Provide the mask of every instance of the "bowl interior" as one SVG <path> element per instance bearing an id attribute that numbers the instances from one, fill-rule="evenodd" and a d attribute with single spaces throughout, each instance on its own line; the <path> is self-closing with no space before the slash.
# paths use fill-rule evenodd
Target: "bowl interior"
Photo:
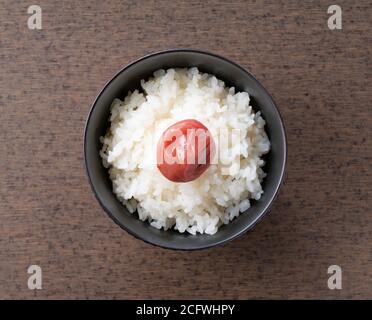
<path id="1" fill-rule="evenodd" d="M 104 88 L 96 99 L 88 118 L 85 130 L 84 148 L 86 168 L 92 188 L 99 202 L 111 218 L 120 226 L 133 235 L 147 242 L 167 248 L 178 249 L 198 249 L 205 248 L 220 244 L 239 236 L 249 229 L 264 215 L 277 193 L 283 177 L 286 157 L 286 145 L 284 129 L 280 116 L 271 97 L 255 78 L 249 73 L 237 65 L 221 57 L 203 52 L 188 50 L 174 50 L 162 52 L 145 57 L 129 65 L 119 72 Z M 264 192 L 260 200 L 252 202 L 251 208 L 227 225 L 222 226 L 215 235 L 198 235 L 194 236 L 187 233 L 181 234 L 177 231 L 170 230 L 166 231 L 155 229 L 146 222 L 140 221 L 136 215 L 130 214 L 127 210 L 118 200 L 112 191 L 112 184 L 109 178 L 107 170 L 103 167 L 99 152 L 102 147 L 99 138 L 105 134 L 108 127 L 109 108 L 114 98 L 124 98 L 129 90 L 140 89 L 140 79 L 147 79 L 158 69 L 173 67 L 198 67 L 200 71 L 209 73 L 224 81 L 227 86 L 234 86 L 239 91 L 247 91 L 251 97 L 251 103 L 256 112 L 260 110 L 266 122 L 266 130 L 271 143 L 271 149 L 265 159 L 266 164 L 264 169 L 267 175 L 263 182 Z"/>

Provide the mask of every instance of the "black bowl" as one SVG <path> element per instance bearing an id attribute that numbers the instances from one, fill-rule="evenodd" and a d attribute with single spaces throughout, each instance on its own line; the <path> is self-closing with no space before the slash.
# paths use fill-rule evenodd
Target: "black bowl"
<path id="1" fill-rule="evenodd" d="M 284 176 L 286 157 L 286 138 L 282 120 L 273 100 L 261 84 L 257 81 L 253 75 L 232 61 L 214 54 L 193 50 L 184 50 L 180 49 L 160 52 L 146 56 L 130 64 L 117 73 L 104 87 L 94 102 L 86 123 L 84 141 L 84 150 L 86 170 L 93 191 L 98 201 L 110 217 L 121 227 L 136 237 L 152 244 L 171 249 L 178 249 L 189 250 L 207 248 L 222 244 L 243 234 L 254 226 L 264 215 L 268 210 L 278 191 Z M 252 202 L 252 207 L 242 214 L 227 225 L 222 225 L 215 235 L 191 235 L 186 233 L 182 234 L 177 231 L 171 230 L 166 231 L 153 228 L 146 222 L 139 220 L 136 214 L 131 214 L 116 197 L 112 190 L 112 184 L 109 178 L 107 170 L 103 167 L 99 152 L 102 147 L 99 138 L 105 134 L 108 128 L 109 108 L 114 98 L 123 98 L 129 90 L 140 88 L 140 80 L 149 78 L 157 69 L 173 67 L 198 67 L 200 71 L 212 74 L 224 81 L 226 85 L 233 86 L 239 91 L 247 91 L 251 97 L 251 104 L 256 111 L 260 110 L 266 122 L 266 130 L 271 143 L 271 149 L 266 158 L 265 172 L 268 174 L 263 183 L 264 192 L 260 200 Z"/>

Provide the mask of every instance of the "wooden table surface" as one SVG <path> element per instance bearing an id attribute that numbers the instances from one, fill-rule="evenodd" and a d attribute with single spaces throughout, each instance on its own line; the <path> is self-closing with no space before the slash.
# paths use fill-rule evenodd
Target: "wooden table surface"
<path id="1" fill-rule="evenodd" d="M 27 8 L 33 2 L 1 0 L 0 76 L 0 164 L 0 298 L 80 298 L 192 298 L 196 299 L 299 298 L 372 298 L 372 283 L 371 166 L 372 160 L 371 131 L 372 3 L 368 1 L 334 1 L 343 9 L 343 30 L 330 31 L 327 26 L 329 1 L 95 1 L 37 1 L 42 9 L 42 30 L 29 30 Z M 152 52 L 175 47 L 204 49 L 228 57 L 252 71 L 274 97 L 283 116 L 287 131 L 289 152 L 286 181 L 272 210 L 252 232 L 221 247 L 195 252 L 177 252 L 154 247 L 135 239 L 122 230 L 109 219 L 94 198 L 85 175 L 82 147 L 83 128 L 92 102 L 99 91 L 115 72 L 132 60 Z M 29 290 L 27 268 L 36 263 L 42 268 L 42 290 Z M 342 290 L 329 290 L 327 268 L 334 263 L 342 268 Z"/>

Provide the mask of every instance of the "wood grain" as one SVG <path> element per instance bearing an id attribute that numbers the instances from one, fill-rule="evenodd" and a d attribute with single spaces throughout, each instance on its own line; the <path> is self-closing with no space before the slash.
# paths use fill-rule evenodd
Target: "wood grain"
<path id="1" fill-rule="evenodd" d="M 1 31 L 0 46 L 0 122 L 0 298 L 79 298 L 207 298 L 372 298 L 372 277 L 371 172 L 372 148 L 370 139 L 372 124 L 371 106 L 372 6 L 370 1 L 336 1 L 343 8 L 343 30 L 330 31 L 327 27 L 329 1 L 62 1 L 38 0 L 43 10 L 43 29 L 39 31 L 27 29 L 27 8 L 31 3 L 0 0 Z M 253 72 L 274 97 L 284 118 L 288 137 L 288 170 L 285 184 L 271 212 L 250 234 L 221 247 L 198 252 L 175 252 L 154 247 L 133 238 L 119 228 L 107 217 L 94 198 L 85 176 L 82 148 L 82 138 L 85 120 L 93 100 L 107 80 L 119 69 L 132 60 L 151 52 L 174 47 L 205 49 L 231 58 Z M 32 291 L 27 288 L 27 267 L 32 264 L 41 265 L 43 272 L 43 290 Z M 341 265 L 343 272 L 343 290 L 327 289 L 327 267 L 333 264 Z"/>

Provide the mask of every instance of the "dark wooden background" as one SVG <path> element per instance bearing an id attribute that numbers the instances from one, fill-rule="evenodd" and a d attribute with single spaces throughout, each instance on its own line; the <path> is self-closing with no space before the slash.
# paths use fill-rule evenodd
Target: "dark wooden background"
<path id="1" fill-rule="evenodd" d="M 371 174 L 372 152 L 370 136 L 372 126 L 371 103 L 372 1 L 100 1 L 37 1 L 43 10 L 41 31 L 27 29 L 27 7 L 35 2 L 0 0 L 0 122 L 0 298 L 298 298 L 372 298 L 372 275 Z M 287 130 L 289 151 L 287 178 L 271 213 L 250 233 L 224 246 L 199 252 L 176 252 L 153 247 L 133 238 L 116 226 L 101 209 L 90 190 L 84 170 L 82 144 L 84 124 L 92 102 L 106 81 L 119 69 L 132 60 L 154 51 L 175 47 L 204 49 L 223 55 L 241 64 L 254 73 L 274 97 L 283 116 Z M 327 26 L 327 7 L 334 2 L 343 8 L 343 30 L 331 32 Z M 43 272 L 43 290 L 32 291 L 27 288 L 27 267 L 32 264 L 41 265 Z M 343 271 L 343 289 L 332 291 L 327 288 L 327 267 L 333 264 L 340 265 Z"/>

